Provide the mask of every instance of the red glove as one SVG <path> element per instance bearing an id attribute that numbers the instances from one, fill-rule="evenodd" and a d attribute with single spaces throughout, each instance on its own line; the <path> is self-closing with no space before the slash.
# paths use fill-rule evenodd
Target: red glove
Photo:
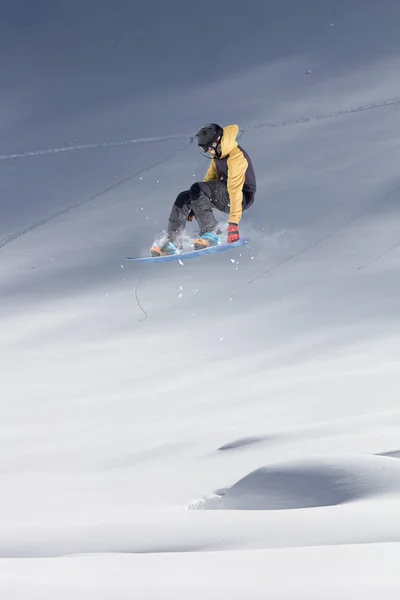
<path id="1" fill-rule="evenodd" d="M 238 225 L 234 223 L 229 223 L 228 226 L 228 243 L 232 243 L 238 241 L 240 238 L 239 230 L 238 229 Z"/>

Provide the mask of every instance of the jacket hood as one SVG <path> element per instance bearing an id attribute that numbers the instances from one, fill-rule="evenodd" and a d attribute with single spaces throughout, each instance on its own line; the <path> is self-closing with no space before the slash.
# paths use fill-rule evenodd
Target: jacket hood
<path id="1" fill-rule="evenodd" d="M 239 128 L 237 124 L 233 124 L 223 128 L 223 135 L 221 141 L 221 157 L 227 156 L 238 144 L 236 138 L 239 132 Z"/>

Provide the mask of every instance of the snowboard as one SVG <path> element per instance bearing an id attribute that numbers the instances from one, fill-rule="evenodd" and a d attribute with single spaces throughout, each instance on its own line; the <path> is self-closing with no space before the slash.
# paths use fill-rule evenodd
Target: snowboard
<path id="1" fill-rule="evenodd" d="M 228 250 L 247 245 L 250 239 L 246 238 L 241 238 L 241 239 L 230 244 L 226 242 L 205 249 L 184 251 L 177 254 L 161 256 L 159 257 L 131 257 L 127 256 L 126 260 L 141 262 L 146 262 L 155 263 L 190 259 L 199 257 L 204 255 Z"/>

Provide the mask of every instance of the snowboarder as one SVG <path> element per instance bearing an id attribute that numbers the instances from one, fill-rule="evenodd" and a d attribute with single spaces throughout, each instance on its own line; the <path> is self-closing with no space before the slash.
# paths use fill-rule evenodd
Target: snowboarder
<path id="1" fill-rule="evenodd" d="M 203 181 L 194 183 L 189 190 L 182 191 L 177 197 L 172 208 L 168 224 L 167 235 L 159 245 L 154 244 L 150 250 L 152 256 L 158 256 L 174 254 L 178 253 L 181 246 L 181 238 L 187 222 L 195 218 L 200 228 L 200 235 L 193 243 L 195 250 L 203 249 L 221 243 L 221 231 L 212 209 L 215 208 L 229 215 L 228 234 L 228 243 L 233 243 L 240 239 L 238 227 L 243 211 L 248 209 L 253 203 L 256 189 L 256 182 L 254 170 L 249 156 L 236 140 L 240 128 L 234 124 L 223 128 L 217 124 L 211 123 L 201 128 L 195 136 L 197 144 L 205 153 L 209 153 L 211 157 L 211 163 Z"/>

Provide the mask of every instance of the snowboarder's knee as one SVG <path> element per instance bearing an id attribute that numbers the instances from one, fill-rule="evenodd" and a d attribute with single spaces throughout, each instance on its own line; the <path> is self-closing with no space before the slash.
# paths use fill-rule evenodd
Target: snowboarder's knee
<path id="1" fill-rule="evenodd" d="M 196 199 L 200 196 L 201 190 L 200 184 L 198 181 L 191 186 L 190 191 L 191 200 L 195 200 Z"/>
<path id="2" fill-rule="evenodd" d="M 196 182 L 191 186 L 190 191 L 190 198 L 191 202 L 198 200 L 202 194 L 208 198 L 211 198 L 211 192 L 209 187 L 207 183 L 205 182 Z"/>
<path id="3" fill-rule="evenodd" d="M 178 194 L 174 204 L 179 208 L 181 208 L 190 202 L 190 192 L 189 190 L 185 190 Z"/>

